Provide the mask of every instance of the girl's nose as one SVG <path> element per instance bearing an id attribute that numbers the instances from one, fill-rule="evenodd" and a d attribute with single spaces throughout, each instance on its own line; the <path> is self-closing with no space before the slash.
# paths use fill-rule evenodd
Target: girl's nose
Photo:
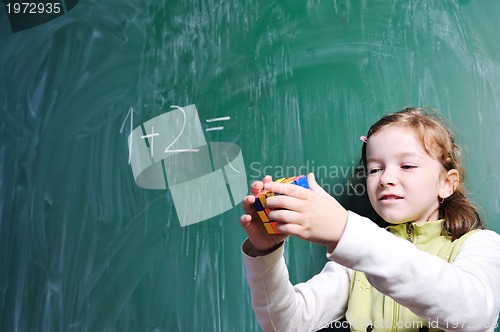
<path id="1" fill-rule="evenodd" d="M 386 168 L 383 172 L 381 176 L 379 181 L 379 185 L 380 187 L 393 186 L 397 184 L 395 173 L 393 170 L 389 169 Z"/>

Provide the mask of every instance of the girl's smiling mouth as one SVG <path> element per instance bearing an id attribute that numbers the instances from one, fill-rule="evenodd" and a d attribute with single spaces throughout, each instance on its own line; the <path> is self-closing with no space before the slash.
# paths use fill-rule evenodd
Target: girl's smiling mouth
<path id="1" fill-rule="evenodd" d="M 386 195 L 382 195 L 379 200 L 382 201 L 395 200 L 399 200 L 404 198 L 402 197 L 397 195 L 389 194 L 384 194 Z"/>

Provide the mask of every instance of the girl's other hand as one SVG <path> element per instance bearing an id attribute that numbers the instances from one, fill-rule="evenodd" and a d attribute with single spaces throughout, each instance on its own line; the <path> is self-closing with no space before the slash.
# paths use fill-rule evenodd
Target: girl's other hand
<path id="1" fill-rule="evenodd" d="M 251 195 L 246 196 L 243 200 L 242 206 L 246 213 L 240 217 L 240 223 L 247 234 L 249 239 L 253 246 L 252 254 L 255 256 L 259 256 L 267 254 L 276 249 L 289 235 L 281 234 L 276 234 L 272 235 L 268 234 L 263 224 L 258 216 L 253 204 L 255 203 L 255 195 L 264 190 L 265 183 L 273 183 L 271 176 L 267 175 L 263 179 L 262 181 L 255 181 L 251 186 Z"/>

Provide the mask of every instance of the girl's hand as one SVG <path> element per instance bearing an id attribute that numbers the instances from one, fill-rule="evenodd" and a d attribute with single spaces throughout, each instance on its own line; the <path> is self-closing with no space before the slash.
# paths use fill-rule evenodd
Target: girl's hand
<path id="1" fill-rule="evenodd" d="M 244 197 L 242 205 L 246 213 L 240 217 L 240 223 L 246 232 L 253 247 L 252 255 L 256 256 L 260 256 L 271 252 L 279 246 L 289 235 L 279 234 L 272 235 L 268 234 L 262 222 L 261 222 L 253 205 L 255 201 L 255 194 L 257 194 L 263 190 L 265 184 L 273 182 L 271 176 L 265 176 L 263 180 L 254 182 L 251 186 L 251 195 Z"/>
<path id="2" fill-rule="evenodd" d="M 266 203 L 266 207 L 272 209 L 269 214 L 269 218 L 278 222 L 278 230 L 284 234 L 294 235 L 303 239 L 333 248 L 335 248 L 343 233 L 347 222 L 348 214 L 347 210 L 342 207 L 338 201 L 327 193 L 315 180 L 313 173 L 309 173 L 307 177 L 308 182 L 311 189 L 308 189 L 293 185 L 272 182 L 268 181 L 264 183 L 264 188 L 280 195 L 267 198 Z"/>

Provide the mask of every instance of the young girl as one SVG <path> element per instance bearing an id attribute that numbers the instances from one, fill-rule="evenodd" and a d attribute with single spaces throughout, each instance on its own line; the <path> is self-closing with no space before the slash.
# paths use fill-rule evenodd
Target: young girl
<path id="1" fill-rule="evenodd" d="M 252 299 L 252 305 L 258 321 L 264 331 L 315 331 L 345 317 L 352 331 L 494 331 L 500 308 L 500 235 L 484 229 L 478 213 L 465 194 L 463 171 L 460 164 L 460 151 L 452 135 L 442 122 L 420 109 L 409 108 L 399 112 L 387 115 L 370 128 L 367 137 L 363 137 L 362 160 L 367 174 L 366 183 L 369 200 L 380 217 L 392 225 L 385 230 L 367 219 L 345 209 L 318 185 L 312 173 L 307 176 L 311 190 L 292 185 L 276 183 L 268 176 L 252 185 L 252 195 L 266 189 L 281 194 L 267 199 L 270 219 L 278 221 L 278 229 L 282 234 L 268 236 L 253 207 L 254 195 L 247 196 L 242 203 L 246 212 L 239 221 L 248 235 L 242 247 Z M 283 242 L 290 234 L 326 246 L 328 261 L 320 273 L 304 283 L 291 285 L 283 256 Z"/>

